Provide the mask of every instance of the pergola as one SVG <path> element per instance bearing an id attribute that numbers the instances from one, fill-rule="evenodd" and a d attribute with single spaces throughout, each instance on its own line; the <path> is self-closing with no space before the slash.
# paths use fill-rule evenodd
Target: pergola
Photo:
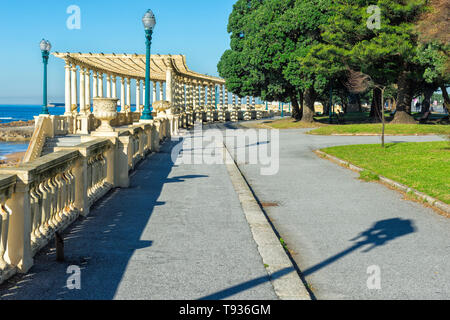
<path id="1" fill-rule="evenodd" d="M 131 78 L 141 80 L 145 80 L 145 55 L 131 54 L 105 54 L 101 53 L 97 54 L 89 53 L 85 54 L 81 53 L 63 53 L 55 52 L 53 55 L 78 66 L 106 74 L 114 75 L 117 77 Z M 225 84 L 224 80 L 220 78 L 205 75 L 192 71 L 187 67 L 185 55 L 152 55 L 150 67 L 151 73 L 151 79 L 154 81 L 166 81 L 166 71 L 171 68 L 176 75 L 183 76 L 193 80 L 211 82 L 218 84 Z"/>
<path id="2" fill-rule="evenodd" d="M 117 78 L 120 78 L 120 100 L 121 112 L 129 111 L 131 104 L 131 80 L 136 81 L 136 111 L 142 111 L 141 81 L 143 85 L 143 91 L 145 95 L 145 55 L 131 54 L 75 53 L 62 53 L 56 52 L 52 54 L 58 58 L 65 60 L 65 98 L 66 114 L 76 114 L 79 105 L 79 114 L 89 114 L 91 106 L 91 98 L 99 97 L 118 98 L 117 85 Z M 185 55 L 151 55 L 150 72 L 153 96 L 151 101 L 163 100 L 168 101 L 178 107 L 188 105 L 192 107 L 210 106 L 215 104 L 228 105 L 229 98 L 224 79 L 203 74 L 192 71 L 187 67 Z M 104 75 L 106 75 L 106 96 L 104 90 Z M 232 95 L 233 104 L 237 100 L 237 96 Z M 216 91 L 220 97 L 216 100 Z M 91 89 L 91 74 L 93 83 Z M 251 99 L 247 98 L 248 105 Z M 79 85 L 76 83 L 79 78 Z"/>

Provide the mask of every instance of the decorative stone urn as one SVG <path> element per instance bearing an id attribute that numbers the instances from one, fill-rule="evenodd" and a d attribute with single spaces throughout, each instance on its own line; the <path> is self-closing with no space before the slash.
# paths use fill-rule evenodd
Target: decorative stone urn
<path id="1" fill-rule="evenodd" d="M 157 101 L 153 103 L 153 109 L 156 110 L 157 114 L 157 116 L 164 116 L 168 114 L 171 114 L 171 103 L 168 101 Z"/>
<path id="2" fill-rule="evenodd" d="M 111 121 L 117 117 L 117 104 L 119 99 L 115 98 L 93 98 L 94 111 L 94 115 L 97 119 L 101 120 L 101 126 L 95 131 L 100 132 L 110 132 L 114 130 L 110 124 Z"/>

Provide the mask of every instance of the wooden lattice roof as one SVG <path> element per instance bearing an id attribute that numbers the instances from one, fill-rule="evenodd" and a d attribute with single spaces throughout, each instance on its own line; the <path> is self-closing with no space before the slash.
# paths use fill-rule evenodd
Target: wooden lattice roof
<path id="1" fill-rule="evenodd" d="M 81 53 L 64 53 L 54 52 L 53 54 L 55 57 L 63 59 L 78 66 L 121 77 L 132 78 L 141 80 L 145 80 L 145 65 L 146 59 L 145 55 L 131 54 L 99 54 L 89 53 L 85 54 Z M 190 70 L 187 66 L 185 55 L 151 55 L 151 60 L 150 69 L 152 81 L 166 81 L 166 71 L 170 66 L 173 70 L 175 75 L 189 79 L 195 80 L 199 83 L 206 83 L 225 84 L 225 80 L 220 78 L 201 74 Z"/>

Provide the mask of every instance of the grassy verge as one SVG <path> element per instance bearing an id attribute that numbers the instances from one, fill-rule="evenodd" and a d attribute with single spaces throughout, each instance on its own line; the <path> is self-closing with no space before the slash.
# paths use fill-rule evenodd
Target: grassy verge
<path id="1" fill-rule="evenodd" d="M 318 122 L 310 123 L 304 123 L 300 121 L 296 121 L 289 117 L 283 119 L 273 120 L 269 120 L 258 123 L 242 123 L 243 126 L 256 128 L 288 129 L 311 128 L 318 128 L 326 125 Z"/>
<path id="2" fill-rule="evenodd" d="M 389 144 L 384 149 L 377 145 L 360 145 L 335 147 L 324 149 L 322 151 L 348 161 L 358 166 L 406 185 L 440 200 L 450 205 L 450 142 L 427 142 L 425 143 L 411 143 Z"/>
<path id="3" fill-rule="evenodd" d="M 432 134 L 437 135 L 450 135 L 450 125 L 438 125 L 406 124 L 386 124 L 386 135 L 428 135 Z M 354 124 L 352 125 L 333 125 L 321 127 L 308 133 L 318 135 L 332 135 L 347 134 L 351 135 L 374 134 L 381 134 L 382 126 L 381 124 Z"/>

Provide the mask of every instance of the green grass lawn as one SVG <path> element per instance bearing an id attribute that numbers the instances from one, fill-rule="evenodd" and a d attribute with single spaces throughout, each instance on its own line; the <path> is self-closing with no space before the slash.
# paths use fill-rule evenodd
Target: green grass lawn
<path id="1" fill-rule="evenodd" d="M 258 123 L 252 123 L 248 124 L 243 122 L 242 125 L 246 127 L 259 128 L 263 128 L 284 129 L 288 129 L 311 128 L 316 128 L 321 127 L 326 125 L 317 122 L 311 123 L 311 124 L 293 120 L 290 116 L 283 119 L 273 120 L 268 120 Z"/>
<path id="2" fill-rule="evenodd" d="M 348 161 L 353 164 L 406 185 L 417 190 L 436 198 L 450 205 L 450 143 L 445 141 L 442 142 L 410 143 L 388 144 L 384 150 L 380 145 L 363 145 L 345 146 L 328 148 L 321 150 L 327 153 Z"/>
<path id="3" fill-rule="evenodd" d="M 386 135 L 427 135 L 431 134 L 438 135 L 450 135 L 450 125 L 435 125 L 413 124 L 386 124 Z M 354 124 L 350 125 L 330 125 L 321 127 L 310 132 L 310 134 L 318 135 L 347 134 L 353 135 L 364 134 L 381 134 L 382 126 L 381 124 Z"/>

